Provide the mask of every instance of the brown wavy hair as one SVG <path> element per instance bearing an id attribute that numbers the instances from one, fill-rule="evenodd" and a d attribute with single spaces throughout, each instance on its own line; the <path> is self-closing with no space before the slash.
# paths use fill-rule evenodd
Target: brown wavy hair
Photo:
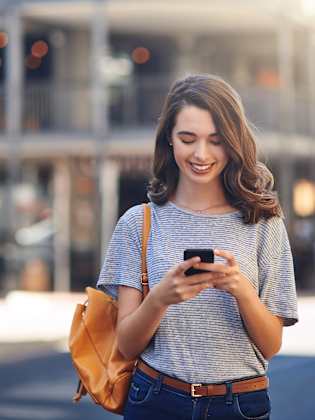
<path id="1" fill-rule="evenodd" d="M 163 106 L 157 129 L 152 174 L 147 190 L 148 199 L 156 204 L 161 205 L 166 203 L 176 190 L 179 178 L 179 169 L 175 161 L 172 149 L 169 145 L 177 114 L 186 106 L 192 105 L 209 111 L 229 157 L 228 163 L 221 174 L 221 178 L 226 198 L 230 205 L 240 210 L 245 224 L 256 224 L 261 218 L 268 219 L 274 216 L 284 217 L 276 193 L 273 189 L 274 183 L 273 175 L 263 163 L 257 160 L 257 151 L 255 139 L 249 123 L 246 118 L 242 102 L 237 92 L 221 78 L 210 74 L 202 74 L 200 75 L 191 75 L 175 82 L 170 89 Z"/>

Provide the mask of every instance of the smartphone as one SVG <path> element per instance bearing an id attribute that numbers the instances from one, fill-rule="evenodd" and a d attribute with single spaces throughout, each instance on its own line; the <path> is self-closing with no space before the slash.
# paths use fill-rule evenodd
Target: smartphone
<path id="1" fill-rule="evenodd" d="M 214 254 L 213 249 L 186 249 L 184 252 L 184 260 L 186 260 L 196 256 L 200 256 L 201 262 L 212 263 L 214 262 Z M 196 268 L 192 267 L 185 271 L 185 275 L 189 275 L 188 276 L 205 272 L 207 272 L 206 270 L 194 269 Z"/>

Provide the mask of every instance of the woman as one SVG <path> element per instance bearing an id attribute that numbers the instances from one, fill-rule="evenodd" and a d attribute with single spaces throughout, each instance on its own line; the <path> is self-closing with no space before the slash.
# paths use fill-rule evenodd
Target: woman
<path id="1" fill-rule="evenodd" d="M 152 179 L 148 189 L 151 211 L 151 230 L 147 253 L 148 272 L 150 291 L 142 303 L 140 271 L 141 238 L 143 209 L 141 205 L 133 206 L 119 220 L 112 237 L 98 283 L 99 287 L 118 298 L 119 312 L 117 329 L 119 349 L 127 359 L 140 358 L 131 384 L 124 415 L 125 420 L 186 419 L 269 419 L 270 407 L 266 374 L 268 362 L 281 348 L 282 327 L 297 322 L 296 295 L 291 251 L 277 196 L 272 190 L 274 179 L 265 166 L 257 161 L 255 142 L 238 95 L 225 81 L 212 75 L 192 75 L 176 82 L 167 96 L 157 130 Z M 183 253 L 186 248 L 214 248 L 215 263 L 201 263 L 198 257 L 183 261 Z M 185 271 L 191 267 L 206 270 L 200 274 L 185 276 Z"/>

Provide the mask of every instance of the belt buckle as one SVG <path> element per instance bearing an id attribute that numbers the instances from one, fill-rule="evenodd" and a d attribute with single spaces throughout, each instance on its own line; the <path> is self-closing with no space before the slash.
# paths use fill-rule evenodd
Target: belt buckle
<path id="1" fill-rule="evenodd" d="M 202 397 L 202 395 L 201 394 L 197 394 L 195 390 L 195 387 L 200 386 L 202 386 L 202 384 L 191 384 L 191 393 L 192 397 Z"/>

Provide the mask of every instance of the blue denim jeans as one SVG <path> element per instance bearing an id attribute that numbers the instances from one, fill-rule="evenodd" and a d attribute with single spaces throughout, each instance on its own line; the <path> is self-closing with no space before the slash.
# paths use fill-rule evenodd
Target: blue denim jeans
<path id="1" fill-rule="evenodd" d="M 254 419 L 266 420 L 270 419 L 270 410 L 271 410 L 268 390 L 256 391 L 247 393 L 235 394 L 227 394 L 226 396 L 204 397 L 193 397 L 182 391 L 161 383 L 162 375 L 158 379 L 154 379 L 137 369 L 132 379 L 124 412 L 124 420 L 215 420 Z"/>

